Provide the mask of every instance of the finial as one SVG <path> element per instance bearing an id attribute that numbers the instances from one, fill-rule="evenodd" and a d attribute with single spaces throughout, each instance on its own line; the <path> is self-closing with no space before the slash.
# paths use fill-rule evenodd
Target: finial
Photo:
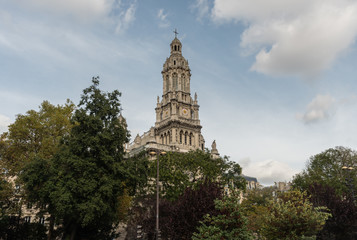
<path id="1" fill-rule="evenodd" d="M 194 98 L 195 96 L 195 101 L 197 101 L 197 93 L 195 91 L 195 95 Z"/>
<path id="2" fill-rule="evenodd" d="M 176 27 L 174 31 L 173 31 L 175 34 L 175 38 L 177 38 L 177 36 L 179 33 L 178 34 Z"/>
<path id="3" fill-rule="evenodd" d="M 216 141 L 214 140 L 211 146 L 212 148 L 212 150 L 217 150 L 216 147 Z"/>
<path id="4" fill-rule="evenodd" d="M 157 103 L 159 103 L 159 96 L 157 96 Z"/>

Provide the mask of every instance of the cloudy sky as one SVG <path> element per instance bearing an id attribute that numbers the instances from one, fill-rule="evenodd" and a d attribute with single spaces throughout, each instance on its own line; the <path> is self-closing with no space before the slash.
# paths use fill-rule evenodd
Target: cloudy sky
<path id="1" fill-rule="evenodd" d="M 309 157 L 331 147 L 340 146 L 356 149 L 357 127 L 357 44 L 357 2 L 346 0 L 191 0 L 179 1 L 157 0 L 10 0 L 0 0 L 0 132 L 6 131 L 7 125 L 13 122 L 18 114 L 22 114 L 31 109 L 37 109 L 44 99 L 54 104 L 63 104 L 68 97 L 77 104 L 83 89 L 90 85 L 92 76 L 100 76 L 101 88 L 106 91 L 117 89 L 122 92 L 122 105 L 132 136 L 148 130 L 154 123 L 156 98 L 162 94 L 161 68 L 169 52 L 169 45 L 174 37 L 173 30 L 177 28 L 183 47 L 183 55 L 189 62 L 192 73 L 190 90 L 198 93 L 202 131 L 208 147 L 216 140 L 218 150 L 243 166 L 243 173 L 257 178 L 262 184 L 271 184 L 275 181 L 290 180 L 292 176 L 303 169 Z"/>

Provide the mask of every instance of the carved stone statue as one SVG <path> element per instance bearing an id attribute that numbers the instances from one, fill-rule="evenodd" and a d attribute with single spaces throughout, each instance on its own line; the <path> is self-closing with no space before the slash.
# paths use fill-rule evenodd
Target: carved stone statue
<path id="1" fill-rule="evenodd" d="M 211 146 L 212 150 L 211 148 L 211 155 L 213 158 L 214 159 L 220 158 L 219 157 L 219 153 L 216 147 L 216 141 L 214 140 Z"/>
<path id="2" fill-rule="evenodd" d="M 216 141 L 214 140 L 211 146 L 212 150 L 216 150 Z"/>

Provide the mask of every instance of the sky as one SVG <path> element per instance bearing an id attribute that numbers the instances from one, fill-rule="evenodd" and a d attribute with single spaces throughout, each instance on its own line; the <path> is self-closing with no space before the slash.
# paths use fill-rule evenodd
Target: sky
<path id="1" fill-rule="evenodd" d="M 348 0 L 190 0 L 175 1 L 171 0 L 0 0 L 0 133 L 7 130 L 7 126 L 15 121 L 17 115 L 32 109 L 37 110 L 42 101 L 47 100 L 54 104 L 64 104 L 67 98 L 78 104 L 83 89 L 91 85 L 92 76 L 100 76 L 100 88 L 105 91 L 119 90 L 122 94 L 121 101 L 123 110 L 132 138 L 148 130 L 155 122 L 155 108 L 157 96 L 162 96 L 162 67 L 170 52 L 169 45 L 174 37 L 173 30 L 177 29 L 184 57 L 188 59 L 191 71 L 191 94 L 197 91 L 202 131 L 208 148 L 215 139 L 220 154 L 228 156 L 243 167 L 243 174 L 255 177 L 265 186 L 280 181 L 288 181 L 305 167 L 309 157 L 339 145 L 356 149 L 357 127 L 357 44 L 357 2 Z"/>

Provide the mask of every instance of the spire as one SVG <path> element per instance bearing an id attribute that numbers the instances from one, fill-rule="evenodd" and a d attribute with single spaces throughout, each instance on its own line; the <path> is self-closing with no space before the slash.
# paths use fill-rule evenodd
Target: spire
<path id="1" fill-rule="evenodd" d="M 178 33 L 176 29 L 175 28 L 174 34 L 175 32 L 175 37 L 173 41 L 172 41 L 170 45 L 171 49 L 171 55 L 175 54 L 176 53 L 181 54 L 182 49 L 182 45 L 180 41 L 177 37 Z"/>
<path id="2" fill-rule="evenodd" d="M 177 36 L 179 33 L 178 34 L 176 27 L 174 31 L 173 31 L 175 34 L 175 38 L 177 38 Z"/>

